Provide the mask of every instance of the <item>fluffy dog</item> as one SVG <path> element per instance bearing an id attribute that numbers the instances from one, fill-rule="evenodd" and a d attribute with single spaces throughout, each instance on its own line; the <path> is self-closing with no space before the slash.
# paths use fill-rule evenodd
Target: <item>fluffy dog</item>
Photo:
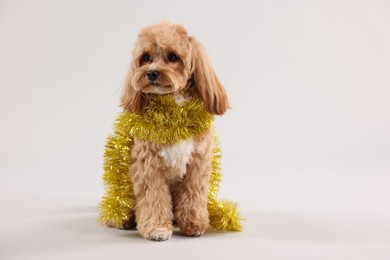
<path id="1" fill-rule="evenodd" d="M 214 142 L 214 135 L 211 127 L 205 132 L 174 144 L 160 144 L 134 137 L 134 144 L 131 152 L 132 162 L 130 170 L 134 194 L 136 200 L 135 213 L 138 230 L 143 237 L 153 240 L 168 240 L 172 235 L 174 219 L 183 234 L 189 236 L 202 236 L 209 226 L 209 219 L 207 206 L 209 185 Z M 200 97 L 203 102 L 205 111 L 213 115 L 222 115 L 229 107 L 226 91 L 218 79 L 210 64 L 209 60 L 202 45 L 180 25 L 164 22 L 144 28 L 141 32 L 133 53 L 133 58 L 121 97 L 121 103 L 126 112 L 135 113 L 141 113 L 155 95 L 172 95 L 178 105 L 195 96 Z"/>

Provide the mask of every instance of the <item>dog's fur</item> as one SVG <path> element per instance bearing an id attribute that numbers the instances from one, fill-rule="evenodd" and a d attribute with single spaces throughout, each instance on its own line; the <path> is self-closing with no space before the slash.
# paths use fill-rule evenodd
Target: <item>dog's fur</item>
<path id="1" fill-rule="evenodd" d="M 137 228 L 143 237 L 153 240 L 168 240 L 171 236 L 173 219 L 177 222 L 183 234 L 189 236 L 200 236 L 207 230 L 209 223 L 207 207 L 209 183 L 213 150 L 213 133 L 211 129 L 204 133 L 172 145 L 162 145 L 135 138 L 132 153 L 131 177 L 136 203 L 136 216 Z M 141 32 L 133 53 L 133 60 L 122 92 L 121 103 L 126 111 L 140 113 L 148 103 L 148 99 L 154 95 L 172 95 L 176 100 L 178 104 L 195 95 L 199 95 L 203 100 L 205 109 L 210 113 L 216 115 L 222 115 L 229 107 L 226 92 L 212 68 L 202 45 L 193 37 L 188 35 L 185 29 L 180 25 L 163 22 L 144 28 Z M 158 75 L 155 80 L 147 74 L 151 71 L 157 71 Z"/>

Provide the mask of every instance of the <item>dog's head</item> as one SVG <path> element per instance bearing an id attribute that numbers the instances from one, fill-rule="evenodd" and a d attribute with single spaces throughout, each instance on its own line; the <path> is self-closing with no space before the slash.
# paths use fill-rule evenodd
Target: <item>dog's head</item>
<path id="1" fill-rule="evenodd" d="M 206 110 L 212 114 L 221 115 L 229 108 L 226 92 L 216 75 L 210 64 L 209 60 L 202 45 L 195 38 L 188 35 L 184 27 L 166 22 L 144 28 L 141 32 L 133 53 L 133 58 L 123 90 L 121 100 L 122 105 L 127 112 L 141 112 L 147 103 L 149 95 L 181 94 L 192 95 L 197 92 L 202 98 L 204 102 Z"/>

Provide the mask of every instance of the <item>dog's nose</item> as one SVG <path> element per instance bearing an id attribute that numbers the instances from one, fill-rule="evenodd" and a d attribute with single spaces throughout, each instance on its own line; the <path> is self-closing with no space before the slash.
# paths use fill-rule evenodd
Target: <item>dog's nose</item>
<path id="1" fill-rule="evenodd" d="M 147 76 L 150 81 L 155 81 L 158 77 L 160 73 L 156 70 L 151 70 L 147 72 Z"/>

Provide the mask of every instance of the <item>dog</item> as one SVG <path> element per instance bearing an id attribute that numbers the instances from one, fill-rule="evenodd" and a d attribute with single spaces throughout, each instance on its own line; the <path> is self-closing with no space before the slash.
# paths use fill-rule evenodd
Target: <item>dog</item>
<path id="1" fill-rule="evenodd" d="M 161 144 L 135 137 L 131 153 L 132 162 L 130 169 L 134 195 L 136 200 L 135 215 L 138 230 L 144 238 L 152 240 L 163 241 L 171 238 L 173 230 L 173 220 L 177 223 L 182 234 L 195 237 L 203 235 L 209 227 L 209 218 L 207 206 L 210 176 L 212 169 L 212 160 L 214 145 L 214 134 L 212 127 L 206 131 L 174 144 Z M 125 112 L 141 114 L 155 96 L 171 96 L 179 106 L 194 97 L 199 97 L 203 103 L 204 109 L 210 115 L 223 115 L 229 107 L 226 91 L 214 71 L 203 46 L 198 40 L 188 34 L 186 30 L 182 25 L 165 22 L 143 28 L 134 48 L 132 62 L 121 95 L 121 104 Z"/>

